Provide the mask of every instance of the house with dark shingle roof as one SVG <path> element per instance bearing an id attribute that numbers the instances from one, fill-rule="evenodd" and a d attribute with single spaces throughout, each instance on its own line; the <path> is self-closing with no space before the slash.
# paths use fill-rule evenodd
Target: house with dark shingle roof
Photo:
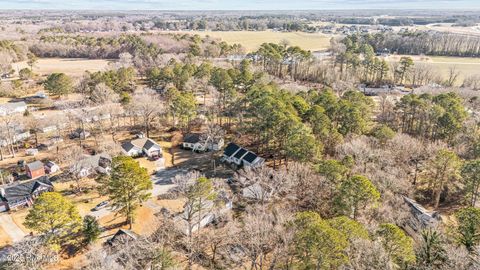
<path id="1" fill-rule="evenodd" d="M 122 152 L 126 155 L 134 157 L 145 155 L 149 157 L 162 157 L 162 150 L 160 145 L 151 139 L 147 138 L 140 138 L 128 142 L 122 143 L 121 148 L 122 146 Z"/>
<path id="2" fill-rule="evenodd" d="M 119 229 L 114 235 L 113 237 L 109 239 L 106 243 L 111 246 L 113 246 L 117 244 L 123 244 L 129 241 L 135 241 L 138 237 L 139 239 L 139 235 L 134 232 L 130 230 L 124 229 Z"/>
<path id="3" fill-rule="evenodd" d="M 234 143 L 229 143 L 225 149 L 224 148 L 224 153 L 222 159 L 224 161 L 231 164 L 235 164 L 236 166 L 257 167 L 263 164 L 265 160 L 254 153 L 244 148 L 239 146 Z"/>
<path id="4" fill-rule="evenodd" d="M 27 207 L 33 204 L 34 199 L 38 197 L 43 192 L 53 191 L 53 186 L 51 182 L 47 176 L 43 176 L 36 179 L 13 185 L 2 188 L 0 188 L 0 212 L 15 209 L 21 207 Z"/>

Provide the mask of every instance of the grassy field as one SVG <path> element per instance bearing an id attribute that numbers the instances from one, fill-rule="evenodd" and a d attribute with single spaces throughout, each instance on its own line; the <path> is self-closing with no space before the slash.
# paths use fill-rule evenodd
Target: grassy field
<path id="1" fill-rule="evenodd" d="M 94 59 L 87 59 L 65 58 L 43 58 L 38 60 L 33 69 L 34 73 L 44 76 L 54 72 L 62 72 L 68 75 L 73 76 L 80 76 L 87 70 L 93 72 L 107 70 L 108 66 L 111 61 L 110 60 Z M 23 68 L 28 67 L 26 62 L 20 62 L 12 64 L 12 66 L 16 73 Z"/>
<path id="2" fill-rule="evenodd" d="M 247 51 L 255 51 L 263 43 L 270 42 L 277 43 L 283 40 L 287 40 L 292 45 L 296 45 L 308 50 L 314 51 L 323 50 L 328 48 L 331 36 L 317 33 L 289 32 L 259 31 L 258 32 L 252 31 L 190 31 L 181 33 L 195 34 L 199 34 L 200 36 L 204 36 L 208 35 L 215 38 L 218 38 L 228 43 L 239 43 L 246 48 Z"/>
<path id="3" fill-rule="evenodd" d="M 456 67 L 460 74 L 456 84 L 461 84 L 466 77 L 473 75 L 480 75 L 480 58 L 472 58 L 454 57 L 432 56 L 411 56 L 415 63 L 424 63 L 433 67 L 437 71 L 445 78 L 448 74 L 450 67 Z M 389 61 L 398 61 L 403 56 L 399 55 L 393 55 L 388 58 Z"/>

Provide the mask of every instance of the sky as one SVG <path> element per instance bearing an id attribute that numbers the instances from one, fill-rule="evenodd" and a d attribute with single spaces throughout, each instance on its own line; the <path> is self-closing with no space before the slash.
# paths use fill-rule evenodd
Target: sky
<path id="1" fill-rule="evenodd" d="M 0 9 L 63 9 L 86 10 L 320 10 L 343 9 L 447 9 L 462 9 L 467 10 L 480 9 L 480 0 L 0 0 Z"/>

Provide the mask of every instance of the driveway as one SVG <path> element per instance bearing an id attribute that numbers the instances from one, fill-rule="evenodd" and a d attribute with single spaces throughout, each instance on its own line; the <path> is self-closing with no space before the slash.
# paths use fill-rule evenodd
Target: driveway
<path id="1" fill-rule="evenodd" d="M 6 214 L 2 214 L 1 216 L 0 214 L 0 225 L 12 240 L 13 242 L 17 242 L 23 239 L 26 234 L 15 224 L 10 215 Z"/>

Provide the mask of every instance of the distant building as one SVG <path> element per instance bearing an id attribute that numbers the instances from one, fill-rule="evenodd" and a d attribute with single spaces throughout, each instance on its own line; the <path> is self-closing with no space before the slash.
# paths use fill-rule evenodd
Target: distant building
<path id="1" fill-rule="evenodd" d="M 33 204 L 34 199 L 38 197 L 41 193 L 49 191 L 53 191 L 54 187 L 47 176 L 42 176 L 40 178 L 11 186 L 0 188 L 0 212 L 7 211 L 21 207 L 27 207 Z"/>
<path id="2" fill-rule="evenodd" d="M 18 113 L 24 113 L 27 109 L 27 104 L 23 101 L 19 101 L 21 102 L 16 102 L 1 104 L 0 107 L 0 116 L 4 116 L 13 114 Z"/>
<path id="3" fill-rule="evenodd" d="M 222 160 L 228 163 L 233 164 L 240 167 L 243 166 L 248 167 L 252 167 L 252 168 L 261 166 L 264 162 L 266 160 L 258 156 L 254 153 L 233 143 L 229 143 L 225 149 L 223 155 Z"/>
<path id="4" fill-rule="evenodd" d="M 44 164 L 40 161 L 35 161 L 31 163 L 28 163 L 25 167 L 26 173 L 29 178 L 34 179 L 45 175 L 45 173 Z"/>

